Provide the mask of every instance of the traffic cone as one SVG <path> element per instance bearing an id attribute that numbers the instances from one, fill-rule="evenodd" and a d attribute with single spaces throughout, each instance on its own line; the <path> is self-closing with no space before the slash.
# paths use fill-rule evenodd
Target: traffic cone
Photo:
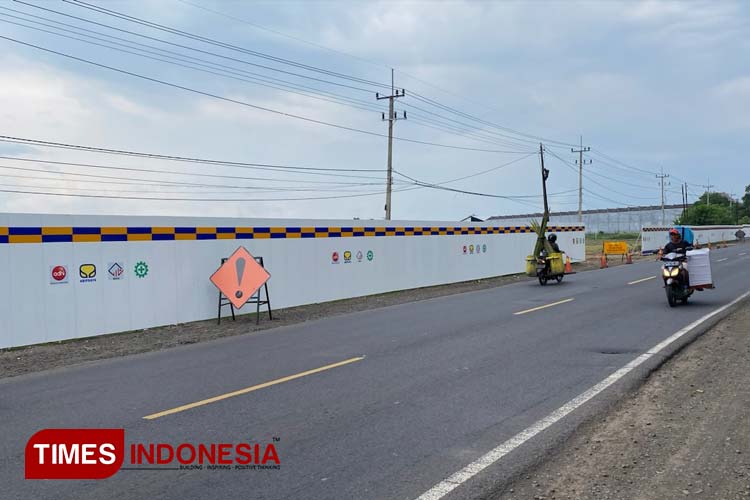
<path id="1" fill-rule="evenodd" d="M 606 255 L 602 254 L 600 260 L 600 269 L 603 269 L 608 267 Z"/>
<path id="2" fill-rule="evenodd" d="M 573 272 L 572 269 L 571 260 L 569 256 L 568 257 L 567 255 L 566 260 L 564 271 L 565 274 L 570 274 Z"/>
<path id="3" fill-rule="evenodd" d="M 633 264 L 632 255 L 629 251 L 626 255 L 626 264 Z"/>

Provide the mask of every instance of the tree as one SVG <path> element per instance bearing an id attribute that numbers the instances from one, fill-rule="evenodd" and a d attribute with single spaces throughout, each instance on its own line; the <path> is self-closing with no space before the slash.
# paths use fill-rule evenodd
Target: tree
<path id="1" fill-rule="evenodd" d="M 728 205 L 724 206 L 714 204 L 708 205 L 696 203 L 686 211 L 683 215 L 675 220 L 675 225 L 718 225 L 725 224 L 730 225 L 735 223 L 734 213 L 730 210 Z"/>
<path id="2" fill-rule="evenodd" d="M 704 192 L 704 194 L 697 200 L 696 204 L 727 206 L 731 205 L 733 201 L 731 197 L 727 193 L 713 192 L 709 194 L 709 192 Z"/>
<path id="3" fill-rule="evenodd" d="M 745 186 L 745 192 L 742 198 L 742 204 L 740 212 L 740 215 L 746 217 L 750 217 L 750 185 Z"/>

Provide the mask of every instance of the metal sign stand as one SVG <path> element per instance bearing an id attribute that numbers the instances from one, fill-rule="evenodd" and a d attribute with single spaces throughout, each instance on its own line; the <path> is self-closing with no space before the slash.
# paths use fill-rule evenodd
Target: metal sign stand
<path id="1" fill-rule="evenodd" d="M 272 312 L 270 304 L 270 298 L 268 290 L 267 281 L 251 296 L 245 304 L 256 304 L 256 324 L 259 324 L 260 314 L 260 309 L 261 305 L 266 305 L 268 312 L 269 320 L 272 320 Z M 233 321 L 236 321 L 234 306 L 222 292 L 219 292 L 217 325 L 221 323 L 221 308 L 229 305 Z M 263 257 L 256 257 L 254 258 L 259 265 L 265 268 L 263 260 Z M 261 297 L 261 288 L 265 293 L 265 301 Z M 227 258 L 221 258 L 221 264 L 223 265 L 227 260 Z"/>

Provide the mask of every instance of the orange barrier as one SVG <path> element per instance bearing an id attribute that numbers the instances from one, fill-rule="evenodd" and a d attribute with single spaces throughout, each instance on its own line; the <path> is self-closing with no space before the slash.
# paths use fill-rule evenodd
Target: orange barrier
<path id="1" fill-rule="evenodd" d="M 608 267 L 608 265 L 606 255 L 602 254 L 600 260 L 600 268 L 603 269 Z"/>
<path id="2" fill-rule="evenodd" d="M 564 273 L 566 274 L 570 274 L 573 273 L 572 269 L 571 260 L 569 256 L 566 258 Z"/>

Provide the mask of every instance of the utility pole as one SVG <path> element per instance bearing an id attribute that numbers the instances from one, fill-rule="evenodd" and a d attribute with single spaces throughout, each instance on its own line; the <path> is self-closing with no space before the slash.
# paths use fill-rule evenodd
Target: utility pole
<path id="1" fill-rule="evenodd" d="M 549 215 L 549 210 L 548 203 L 546 185 L 546 181 L 549 175 L 549 170 L 544 167 L 544 152 L 542 143 L 540 143 L 540 158 L 542 174 L 543 184 L 543 189 L 544 211 L 545 215 Z"/>
<path id="2" fill-rule="evenodd" d="M 707 201 L 707 206 L 710 206 L 710 191 L 713 186 L 714 188 L 714 185 L 711 185 L 710 182 L 710 178 L 708 178 L 708 184 L 706 185 L 702 185 L 702 187 L 706 189 Z"/>
<path id="3" fill-rule="evenodd" d="M 575 149 L 571 148 L 571 153 L 579 153 L 579 160 L 577 160 L 579 167 L 579 198 L 578 219 L 579 223 L 583 222 L 582 211 L 582 176 L 583 166 L 586 164 L 592 164 L 592 159 L 586 160 L 583 159 L 583 152 L 590 152 L 590 147 L 583 147 L 582 142 L 582 136 L 580 136 L 580 149 Z"/>
<path id="4" fill-rule="evenodd" d="M 392 156 L 393 124 L 398 119 L 406 119 L 406 113 L 404 110 L 402 118 L 398 118 L 394 109 L 394 99 L 405 96 L 405 89 L 396 90 L 394 86 L 394 71 L 392 68 L 391 73 L 392 88 L 391 86 L 391 95 L 387 96 L 381 96 L 376 92 L 376 100 L 389 99 L 388 126 L 388 142 L 387 165 L 387 180 L 386 193 L 385 216 L 385 220 L 391 220 L 391 204 L 392 182 Z M 385 121 L 385 113 L 382 113 L 382 120 Z"/>
<path id="5" fill-rule="evenodd" d="M 738 201 L 735 200 L 735 193 L 731 193 L 729 194 L 730 202 L 730 215 L 732 211 L 734 212 L 735 224 L 738 224 L 739 217 L 738 216 L 738 208 L 737 210 Z"/>
<path id="6" fill-rule="evenodd" d="M 663 168 L 661 168 L 661 174 L 656 174 L 656 177 L 660 179 L 661 185 L 661 200 L 662 222 L 662 226 L 666 225 L 665 212 L 665 179 L 669 177 L 669 175 L 663 173 Z"/>

